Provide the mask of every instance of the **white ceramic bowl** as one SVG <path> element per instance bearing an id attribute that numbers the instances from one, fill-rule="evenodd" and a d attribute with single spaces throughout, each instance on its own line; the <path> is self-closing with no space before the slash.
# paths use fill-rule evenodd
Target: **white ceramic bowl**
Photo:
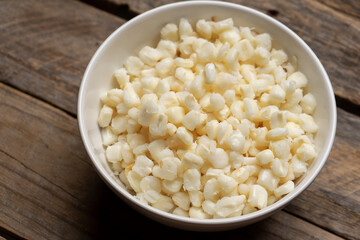
<path id="1" fill-rule="evenodd" d="M 333 91 L 327 74 L 319 60 L 306 43 L 291 30 L 276 20 L 258 11 L 239 5 L 221 2 L 207 1 L 192 1 L 166 5 L 152 10 L 138 16 L 120 27 L 104 41 L 92 58 L 83 77 L 78 98 L 78 119 L 80 131 L 85 147 L 97 171 L 110 188 L 120 197 L 133 207 L 147 216 L 164 224 L 184 229 L 202 231 L 212 231 L 230 229 L 247 225 L 265 218 L 284 207 L 293 199 L 308 187 L 318 174 L 325 162 L 330 152 L 335 134 L 336 124 L 336 106 Z M 319 152 L 317 158 L 310 167 L 308 171 L 296 185 L 295 190 L 274 204 L 256 212 L 242 216 L 224 219 L 215 219 L 201 220 L 182 217 L 164 212 L 142 203 L 123 188 L 123 184 L 113 175 L 106 161 L 99 128 L 97 124 L 97 119 L 100 108 L 100 94 L 111 88 L 111 80 L 113 72 L 122 65 L 128 56 L 133 55 L 144 45 L 154 45 L 159 39 L 161 27 L 170 22 L 177 23 L 182 16 L 193 22 L 202 18 L 209 19 L 214 16 L 219 20 L 232 17 L 236 26 L 244 26 L 255 27 L 257 31 L 269 33 L 273 38 L 275 45 L 285 50 L 289 56 L 296 56 L 298 60 L 298 67 L 309 79 L 308 89 L 317 98 L 317 107 L 314 117 L 320 127 L 315 139 L 315 143 Z"/>

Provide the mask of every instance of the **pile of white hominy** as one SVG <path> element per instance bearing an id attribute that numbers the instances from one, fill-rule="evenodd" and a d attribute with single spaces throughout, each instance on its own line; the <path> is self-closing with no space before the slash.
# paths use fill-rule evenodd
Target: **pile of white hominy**
<path id="1" fill-rule="evenodd" d="M 136 56 L 128 57 L 124 67 L 115 71 L 114 75 L 119 88 L 110 90 L 101 97 L 103 105 L 97 122 L 102 129 L 103 143 L 106 149 L 106 157 L 114 173 L 139 200 L 154 207 L 177 215 L 200 219 L 232 217 L 250 213 L 269 206 L 294 189 L 294 181 L 306 172 L 309 165 L 317 155 L 313 139 L 318 127 L 312 116 L 316 106 L 316 101 L 313 95 L 304 91 L 308 81 L 305 75 L 297 70 L 283 50 L 273 48 L 271 36 L 266 33 L 259 34 L 247 27 L 236 27 L 231 18 L 220 21 L 199 20 L 194 27 L 185 19 L 181 19 L 179 25 L 168 23 L 161 31 L 161 39 L 155 48 L 148 46 L 143 47 Z"/>

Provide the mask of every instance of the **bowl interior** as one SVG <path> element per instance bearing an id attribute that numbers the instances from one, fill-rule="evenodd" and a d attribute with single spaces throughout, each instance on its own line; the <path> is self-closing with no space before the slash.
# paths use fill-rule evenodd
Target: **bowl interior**
<path id="1" fill-rule="evenodd" d="M 168 23 L 177 23 L 181 17 L 187 18 L 193 23 L 202 18 L 209 20 L 213 17 L 218 20 L 232 17 L 236 26 L 244 26 L 255 27 L 258 32 L 267 32 L 272 36 L 276 46 L 285 50 L 289 57 L 294 56 L 298 59 L 298 67 L 309 79 L 308 89 L 317 99 L 317 108 L 314 116 L 317 123 L 320 127 L 315 139 L 315 143 L 318 151 L 318 156 L 307 172 L 297 184 L 295 191 L 289 194 L 278 202 L 271 206 L 258 212 L 230 220 L 218 220 L 222 223 L 237 221 L 241 218 L 248 221 L 270 212 L 284 205 L 308 186 L 320 170 L 326 160 L 332 144 L 335 131 L 336 117 L 336 108 L 332 88 L 326 73 L 321 64 L 309 47 L 295 34 L 283 25 L 269 17 L 254 10 L 239 5 L 217 2 L 184 2 L 164 6 L 148 12 L 130 21 L 114 32 L 101 46 L 93 57 L 85 73 L 79 95 L 78 113 L 80 130 L 83 138 L 84 144 L 97 170 L 109 185 L 128 200 L 133 201 L 138 206 L 143 205 L 122 188 L 123 184 L 113 175 L 106 162 L 99 128 L 97 124 L 97 119 L 100 108 L 100 95 L 112 87 L 112 76 L 114 71 L 122 66 L 128 56 L 133 55 L 142 47 L 146 45 L 154 46 L 159 39 L 160 31 L 163 26 Z M 206 221 L 189 220 L 157 211 L 144 205 L 147 210 L 166 217 L 191 223 L 201 223 Z"/>

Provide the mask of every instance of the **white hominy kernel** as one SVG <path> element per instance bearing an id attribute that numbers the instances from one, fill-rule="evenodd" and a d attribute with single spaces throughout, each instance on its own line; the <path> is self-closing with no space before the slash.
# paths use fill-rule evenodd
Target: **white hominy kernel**
<path id="1" fill-rule="evenodd" d="M 261 209 L 265 208 L 267 205 L 268 194 L 266 190 L 266 189 L 259 185 L 251 185 L 250 188 L 248 201 L 252 207 L 257 207 L 255 208 Z"/>
<path id="2" fill-rule="evenodd" d="M 249 173 L 247 169 L 243 167 L 238 168 L 240 169 L 234 170 L 231 174 L 231 176 L 239 183 L 244 183 L 249 177 Z"/>
<path id="3" fill-rule="evenodd" d="M 223 196 L 225 196 L 232 192 L 235 188 L 236 189 L 238 184 L 235 179 L 230 176 L 228 176 L 221 174 L 223 175 L 218 176 L 217 181 L 219 186 L 221 190 L 220 190 Z"/>
<path id="4" fill-rule="evenodd" d="M 220 191 L 220 188 L 217 182 L 217 179 L 213 178 L 209 180 L 208 180 L 205 185 L 204 188 L 204 196 L 205 200 L 209 200 L 215 202 L 218 200 Z"/>
<path id="5" fill-rule="evenodd" d="M 209 63 L 205 65 L 204 74 L 205 72 L 205 83 L 211 85 L 209 84 L 213 84 L 216 80 L 216 72 L 215 65 L 213 63 Z"/>
<path id="6" fill-rule="evenodd" d="M 172 180 L 176 179 L 178 167 L 176 163 L 172 157 L 168 157 L 164 159 L 161 159 L 160 161 L 160 165 L 155 165 L 153 168 L 152 172 L 154 176 L 163 179 L 172 181 L 170 180 Z"/>
<path id="7" fill-rule="evenodd" d="M 104 105 L 101 110 L 98 119 L 98 123 L 100 127 L 106 127 L 110 124 L 113 112 L 113 109 L 106 105 Z"/>
<path id="8" fill-rule="evenodd" d="M 101 132 L 103 145 L 106 146 L 113 144 L 117 139 L 117 135 L 112 131 L 111 127 L 107 127 L 101 130 Z"/>
<path id="9" fill-rule="evenodd" d="M 161 53 L 162 57 L 163 58 L 167 58 L 172 60 L 176 55 L 177 49 L 177 45 L 175 42 L 167 40 L 160 40 L 158 44 L 156 49 Z"/>
<path id="10" fill-rule="evenodd" d="M 216 33 L 220 33 L 224 31 L 233 29 L 234 24 L 233 23 L 233 19 L 231 18 L 227 18 L 229 19 L 223 19 L 225 20 L 215 22 L 213 25 L 214 29 Z"/>
<path id="11" fill-rule="evenodd" d="M 288 162 L 277 158 L 276 158 L 272 161 L 271 168 L 271 169 L 274 174 L 275 175 L 281 177 L 285 177 L 287 175 L 288 169 Z"/>
<path id="12" fill-rule="evenodd" d="M 217 50 L 213 43 L 209 42 L 205 42 L 201 47 L 196 50 L 196 51 L 198 58 L 199 61 L 205 63 L 214 61 L 217 55 Z"/>
<path id="13" fill-rule="evenodd" d="M 191 207 L 189 210 L 189 215 L 191 218 L 202 219 L 206 219 L 210 218 L 210 215 L 209 215 L 203 211 L 204 210 L 200 207 Z"/>
<path id="14" fill-rule="evenodd" d="M 314 146 L 311 144 L 304 143 L 297 149 L 296 153 L 299 159 L 303 161 L 309 161 L 313 160 L 316 156 L 316 152 Z"/>
<path id="15" fill-rule="evenodd" d="M 127 108 L 131 108 L 139 105 L 140 103 L 140 99 L 136 92 L 134 90 L 131 84 L 127 84 L 124 90 L 124 97 L 123 95 L 125 106 L 126 104 Z"/>
<path id="16" fill-rule="evenodd" d="M 241 37 L 240 38 L 240 34 L 237 28 L 233 28 L 232 30 L 228 30 L 221 33 L 220 32 L 219 39 L 223 42 L 228 42 L 232 45 L 239 41 Z"/>
<path id="17" fill-rule="evenodd" d="M 141 70 L 143 69 L 144 65 L 144 63 L 138 57 L 130 56 L 127 60 L 125 66 L 128 73 L 132 75 L 137 76 L 139 75 Z"/>
<path id="18" fill-rule="evenodd" d="M 248 39 L 252 44 L 255 40 L 255 39 L 252 33 L 251 34 L 251 29 L 248 27 L 240 27 L 240 34 L 243 39 Z"/>
<path id="19" fill-rule="evenodd" d="M 293 181 L 289 181 L 285 183 L 278 187 L 274 192 L 275 196 L 278 198 L 284 195 L 289 193 L 294 190 L 294 183 Z"/>
<path id="20" fill-rule="evenodd" d="M 275 104 L 283 103 L 285 100 L 286 93 L 285 92 L 279 85 L 276 85 L 272 87 L 270 91 L 270 101 L 274 103 Z"/>
<path id="21" fill-rule="evenodd" d="M 303 98 L 300 103 L 300 105 L 302 108 L 304 113 L 308 114 L 312 114 L 314 111 L 316 107 L 316 100 L 314 96 L 310 93 L 307 93 Z"/>
<path id="22" fill-rule="evenodd" d="M 242 134 L 240 130 L 235 130 L 230 133 L 226 139 L 226 141 L 228 145 L 232 150 L 237 151 L 242 151 L 244 147 L 245 143 L 245 138 Z"/>
<path id="23" fill-rule="evenodd" d="M 140 182 L 140 188 L 142 192 L 154 191 L 160 193 L 161 191 L 161 183 L 159 179 L 153 176 L 145 176 Z"/>
<path id="24" fill-rule="evenodd" d="M 105 101 L 104 103 L 112 107 L 116 107 L 115 106 L 123 101 L 123 90 L 119 89 L 112 89 L 108 91 L 104 100 Z"/>
<path id="25" fill-rule="evenodd" d="M 272 162 L 274 159 L 274 155 L 272 151 L 268 149 L 264 150 L 260 152 L 256 155 L 257 160 L 261 165 L 265 165 Z"/>
<path id="26" fill-rule="evenodd" d="M 204 160 L 199 156 L 193 153 L 189 152 L 188 152 L 183 156 L 182 161 L 185 167 L 190 168 L 194 168 L 199 169 L 204 164 Z"/>
<path id="27" fill-rule="evenodd" d="M 195 78 L 194 74 L 191 69 L 186 69 L 182 67 L 178 67 L 175 72 L 175 77 L 179 80 L 183 82 L 185 82 L 193 80 Z"/>
<path id="28" fill-rule="evenodd" d="M 286 127 L 284 128 L 275 128 L 269 131 L 267 136 L 268 140 L 278 140 L 287 136 L 288 136 L 289 131 Z"/>
<path id="29" fill-rule="evenodd" d="M 184 179 L 184 189 L 188 191 L 196 191 L 201 189 L 200 174 L 200 172 L 196 169 L 189 169 L 187 170 L 186 170 L 183 177 Z"/>
<path id="30" fill-rule="evenodd" d="M 146 201 L 144 202 L 150 203 L 152 204 L 157 202 L 160 199 L 161 195 L 160 193 L 152 190 L 148 190 L 150 191 L 147 191 L 141 194 L 144 194 L 142 195 L 144 200 Z"/>
<path id="31" fill-rule="evenodd" d="M 194 191 L 188 191 L 188 192 L 192 206 L 197 207 L 201 207 L 202 202 L 204 201 L 204 197 L 202 192 L 198 190 Z"/>
<path id="32" fill-rule="evenodd" d="M 250 186 L 247 184 L 242 183 L 244 184 L 239 184 L 238 189 L 239 194 L 246 195 L 247 197 L 250 191 Z"/>
<path id="33" fill-rule="evenodd" d="M 114 163 L 122 160 L 121 149 L 121 145 L 118 143 L 116 143 L 112 145 L 107 147 L 106 150 L 106 157 L 108 161 Z"/>
<path id="34" fill-rule="evenodd" d="M 175 204 L 182 209 L 188 211 L 190 207 L 190 200 L 189 195 L 185 192 L 178 192 L 173 195 L 172 194 L 172 199 Z"/>
<path id="35" fill-rule="evenodd" d="M 252 120 L 256 118 L 258 115 L 259 109 L 257 103 L 257 101 L 249 98 L 244 98 L 244 104 L 245 112 L 247 117 Z"/>
<path id="36" fill-rule="evenodd" d="M 179 139 L 180 140 L 186 145 L 191 145 L 193 142 L 193 135 L 183 127 L 179 127 L 176 132 L 176 135 Z"/>
<path id="37" fill-rule="evenodd" d="M 270 149 L 273 152 L 275 157 L 277 157 L 281 159 L 288 159 L 290 155 L 291 157 L 290 148 L 290 141 L 287 139 L 284 139 L 276 141 L 271 141 L 270 144 Z"/>
<path id="38" fill-rule="evenodd" d="M 114 76 L 116 79 L 118 83 L 120 88 L 124 88 L 127 83 L 129 83 L 130 78 L 125 68 L 121 68 L 119 69 L 114 72 Z"/>
<path id="39" fill-rule="evenodd" d="M 154 77 L 145 77 L 141 79 L 142 89 L 143 87 L 143 93 L 146 94 L 152 94 L 155 90 L 160 80 L 160 78 Z"/>
<path id="40" fill-rule="evenodd" d="M 129 118 L 127 116 L 123 116 L 119 115 L 112 119 L 111 126 L 112 131 L 117 134 L 120 134 L 126 131 L 127 125 L 126 127 Z"/>
<path id="41" fill-rule="evenodd" d="M 214 215 L 215 211 L 215 206 L 217 205 L 213 202 L 209 200 L 205 200 L 202 204 L 202 206 L 201 204 L 203 210 L 208 214 L 210 215 Z"/>
<path id="42" fill-rule="evenodd" d="M 225 42 L 218 51 L 218 53 L 216 59 L 218 61 L 223 61 L 226 55 L 230 48 L 230 44 L 227 42 Z"/>
<path id="43" fill-rule="evenodd" d="M 299 115 L 300 125 L 305 132 L 312 133 L 316 133 L 318 129 L 318 127 L 314 120 L 312 116 L 304 113 Z"/>
<path id="44" fill-rule="evenodd" d="M 279 84 L 286 81 L 286 73 L 284 69 L 280 66 L 279 66 L 274 69 L 274 75 L 275 81 L 278 85 Z M 286 90 L 285 88 L 284 90 Z M 295 85 L 295 82 L 294 83 Z"/>
<path id="45" fill-rule="evenodd" d="M 178 40 L 179 36 L 178 35 L 178 28 L 176 24 L 168 23 L 170 24 L 167 24 L 162 28 L 160 32 L 161 34 L 161 39 L 169 40 L 174 42 Z"/>
<path id="46" fill-rule="evenodd" d="M 243 209 L 245 205 L 244 206 L 245 199 L 246 199 L 244 195 L 239 195 L 241 196 L 225 197 L 223 198 L 218 201 L 215 206 L 215 212 L 218 216 L 222 217 L 226 217 L 233 213 Z"/>
<path id="47" fill-rule="evenodd" d="M 161 139 L 153 141 L 148 145 L 148 148 L 150 152 L 152 159 L 156 161 L 158 163 L 160 162 L 159 155 L 159 154 L 162 150 L 166 149 L 167 145 L 167 142 L 164 140 Z"/>
<path id="48" fill-rule="evenodd" d="M 171 91 L 170 92 L 164 93 L 160 98 L 159 103 L 163 105 L 167 108 L 172 107 L 170 106 L 175 106 L 179 105 L 179 102 L 177 97 L 175 93 L 176 92 Z"/>
<path id="49" fill-rule="evenodd" d="M 189 213 L 186 211 L 178 207 L 173 210 L 173 214 L 184 217 L 189 217 Z"/>
<path id="50" fill-rule="evenodd" d="M 218 136 L 217 135 L 219 123 L 217 120 L 212 120 L 206 124 L 206 131 L 209 138 L 214 139 Z"/>
<path id="51" fill-rule="evenodd" d="M 276 176 L 274 176 L 271 170 L 267 169 L 262 169 L 259 173 L 258 177 L 257 184 L 259 184 L 266 188 L 266 189 L 270 191 L 274 191 L 276 188 L 278 184 L 280 179 Z"/>
<path id="52" fill-rule="evenodd" d="M 292 164 L 293 172 L 296 178 L 304 174 L 307 170 L 307 163 L 298 159 L 296 155 L 295 157 L 292 158 L 291 162 Z"/>
<path id="53" fill-rule="evenodd" d="M 214 167 L 217 168 L 222 168 L 228 165 L 229 161 L 229 157 L 227 153 L 227 152 L 223 151 L 225 150 L 221 148 L 216 148 L 214 152 L 210 155 L 209 160 Z"/>
<path id="54" fill-rule="evenodd" d="M 170 212 L 175 206 L 171 198 L 167 196 L 163 195 L 160 195 L 160 197 L 158 201 L 152 204 L 152 206 L 158 209 L 166 212 Z"/>
<path id="55" fill-rule="evenodd" d="M 178 59 L 177 57 L 174 61 L 174 64 L 178 67 L 188 68 L 192 68 L 194 66 L 194 62 L 190 59 L 186 59 L 178 57 Z"/>
<path id="56" fill-rule="evenodd" d="M 188 20 L 184 18 L 182 18 L 180 19 L 179 28 L 179 32 L 180 36 L 187 35 L 189 36 L 194 34 L 192 27 Z"/>
<path id="57" fill-rule="evenodd" d="M 249 40 L 245 39 L 243 39 L 235 44 L 234 47 L 235 48 L 238 50 L 239 54 L 239 60 L 244 61 L 248 60 L 249 59 L 253 56 L 254 52 L 254 49 Z"/>
<path id="58" fill-rule="evenodd" d="M 212 34 L 212 28 L 210 22 L 205 21 L 204 19 L 200 19 L 196 24 L 196 31 L 203 37 L 207 39 L 210 39 Z"/>
<path id="59" fill-rule="evenodd" d="M 162 189 L 165 193 L 170 194 L 174 193 L 179 192 L 183 184 L 183 183 L 182 179 L 178 178 L 176 179 L 171 181 L 167 180 L 163 180 L 161 183 L 162 185 Z"/>
<path id="60" fill-rule="evenodd" d="M 243 160 L 244 160 L 244 156 L 238 152 L 234 151 L 230 151 L 229 158 L 231 165 L 233 168 L 237 169 L 242 166 Z"/>
<path id="61" fill-rule="evenodd" d="M 308 81 L 306 77 L 303 73 L 299 72 L 295 72 L 291 74 L 287 79 L 289 81 L 294 81 L 296 84 L 296 88 L 304 88 L 307 84 Z"/>
<path id="62" fill-rule="evenodd" d="M 173 59 L 169 58 L 165 58 L 156 64 L 156 70 L 159 76 L 164 77 L 162 76 L 166 76 L 172 71 L 174 63 Z"/>
<path id="63" fill-rule="evenodd" d="M 232 126 L 226 121 L 222 121 L 222 122 L 218 124 L 217 131 L 217 142 L 221 145 L 223 145 L 224 144 L 226 140 L 228 135 L 232 132 Z"/>
<path id="64" fill-rule="evenodd" d="M 118 105 L 117 103 L 116 109 L 117 113 L 123 115 L 127 113 L 129 109 L 128 108 L 125 104 L 126 103 L 119 103 Z"/>
<path id="65" fill-rule="evenodd" d="M 140 76 L 140 78 L 149 77 L 156 77 L 157 75 L 156 69 L 154 68 L 148 68 L 150 69 L 145 69 L 141 71 Z"/>
<path id="66" fill-rule="evenodd" d="M 168 80 L 166 79 L 161 79 L 158 83 L 157 87 L 156 88 L 156 92 L 159 97 L 166 93 L 168 93 L 170 90 L 170 85 Z"/>
<path id="67" fill-rule="evenodd" d="M 192 94 L 188 94 L 185 98 L 184 100 L 184 104 L 188 109 L 189 110 L 199 110 L 201 109 L 199 104 L 198 104 L 197 100 Z"/>
<path id="68" fill-rule="evenodd" d="M 212 107 L 213 111 L 217 111 L 221 110 L 224 106 L 225 105 L 225 101 L 223 97 L 219 94 L 217 93 L 213 93 L 212 95 L 211 93 L 210 99 L 210 103 Z"/>
<path id="69" fill-rule="evenodd" d="M 148 149 L 148 144 L 142 144 L 144 145 L 140 145 L 136 147 L 133 149 L 133 153 L 137 156 L 139 155 L 143 155 L 147 153 Z"/>
<path id="70" fill-rule="evenodd" d="M 288 62 L 288 57 L 286 53 L 283 50 L 279 49 L 281 50 L 272 49 L 271 52 L 271 60 L 275 61 L 276 65 L 280 65 L 286 62 L 287 60 Z"/>
<path id="71" fill-rule="evenodd" d="M 168 135 L 169 133 L 169 136 L 173 136 L 176 132 L 177 129 L 175 125 L 171 123 L 167 123 L 167 128 L 166 130 Z"/>
<path id="72" fill-rule="evenodd" d="M 277 128 L 285 127 L 287 123 L 286 120 L 287 116 L 287 112 L 283 111 L 275 111 L 271 114 L 270 125 L 270 126 L 272 129 Z"/>
<path id="73" fill-rule="evenodd" d="M 133 171 L 129 171 L 126 177 L 127 177 L 127 179 L 130 185 L 135 192 L 141 192 L 140 186 L 140 182 L 142 179 L 142 177 L 135 172 Z"/>
<path id="74" fill-rule="evenodd" d="M 272 40 L 270 35 L 266 33 L 261 33 L 263 34 L 260 34 L 256 36 L 255 35 L 255 40 L 257 47 L 262 47 L 269 51 L 271 50 L 272 44 Z"/>
<path id="75" fill-rule="evenodd" d="M 179 106 L 173 106 L 175 107 L 171 107 L 166 110 L 166 114 L 168 117 L 169 122 L 175 125 L 176 125 L 180 124 L 185 115 L 185 112 L 183 108 Z"/>
<path id="76" fill-rule="evenodd" d="M 154 117 L 149 126 L 149 130 L 150 134 L 154 137 L 161 136 L 165 136 L 167 132 L 167 127 L 168 119 L 167 115 L 160 113 L 162 114 L 158 114 Z"/>
<path id="77" fill-rule="evenodd" d="M 244 103 L 241 101 L 234 101 L 231 106 L 230 108 L 232 115 L 236 118 L 240 120 L 244 118 L 245 113 L 244 112 Z"/>
<path id="78" fill-rule="evenodd" d="M 303 133 L 304 135 L 304 130 L 297 124 L 293 122 L 288 122 L 286 125 L 286 127 L 288 130 L 289 131 L 288 136 L 292 138 L 295 138 L 302 135 Z"/>
<path id="79" fill-rule="evenodd" d="M 182 123 L 188 130 L 193 131 L 200 123 L 200 112 L 196 110 L 192 110 L 189 112 L 183 117 L 182 122 Z"/>
<path id="80" fill-rule="evenodd" d="M 254 52 L 254 54 L 253 58 L 255 62 L 258 66 L 264 66 L 268 64 L 270 60 L 270 52 L 263 47 L 257 47 Z"/>

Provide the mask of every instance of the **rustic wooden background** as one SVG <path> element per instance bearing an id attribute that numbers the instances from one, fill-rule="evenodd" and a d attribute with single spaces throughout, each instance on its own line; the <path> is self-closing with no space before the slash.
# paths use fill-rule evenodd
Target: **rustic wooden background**
<path id="1" fill-rule="evenodd" d="M 153 237 L 164 238 L 204 238 L 213 239 L 234 237 L 250 239 L 360 239 L 360 36 L 360 0 L 354 0 L 247 0 L 233 0 L 233 2 L 257 9 L 281 21 L 292 29 L 309 44 L 325 66 L 333 85 L 338 106 L 338 126 L 334 146 L 327 163 L 313 184 L 284 210 L 263 221 L 247 227 L 231 231 L 214 233 L 193 233 L 170 228 L 150 220 L 128 207 L 97 176 L 84 149 L 78 131 L 76 115 L 77 94 L 83 73 L 93 53 L 111 32 L 136 15 L 158 6 L 175 1 L 169 0 L 12 0 L 0 0 L 0 239 L 116 239 L 136 239 Z"/>

